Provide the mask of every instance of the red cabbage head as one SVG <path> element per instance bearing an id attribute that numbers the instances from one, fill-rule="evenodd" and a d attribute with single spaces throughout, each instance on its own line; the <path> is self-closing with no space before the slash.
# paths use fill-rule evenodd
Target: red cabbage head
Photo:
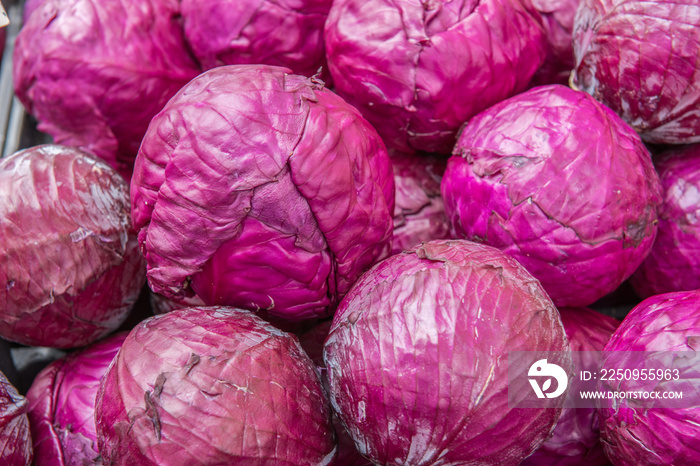
<path id="1" fill-rule="evenodd" d="M 296 75 L 313 76 L 322 66 L 327 74 L 323 33 L 323 28 L 332 0 L 220 0 L 215 2 L 208 0 L 181 0 L 181 7 L 185 37 L 195 56 L 205 70 L 223 65 L 244 64 L 267 64 L 290 68 Z"/>
<path id="2" fill-rule="evenodd" d="M 591 466 L 606 466 L 610 464 L 604 452 L 600 439 L 597 412 L 595 408 L 575 407 L 565 402 L 563 410 L 552 435 L 540 448 L 523 462 L 520 466 L 578 466 L 584 464 Z M 559 308 L 560 315 L 568 339 L 574 365 L 578 368 L 589 368 L 599 361 L 600 354 L 620 322 L 616 319 L 587 308 Z M 579 380 L 575 378 L 569 393 L 583 387 L 576 386 Z"/>
<path id="3" fill-rule="evenodd" d="M 132 216 L 147 263 L 149 283 L 153 291 L 178 300 L 194 291 L 207 305 L 232 305 L 294 320 L 327 315 L 363 271 L 390 253 L 393 223 L 394 187 L 391 164 L 385 146 L 376 132 L 357 111 L 315 79 L 292 74 L 289 69 L 264 65 L 229 65 L 208 70 L 185 86 L 152 121 L 138 154 L 131 186 Z"/>
<path id="4" fill-rule="evenodd" d="M 29 466 L 33 464 L 33 444 L 29 420 L 27 415 L 28 405 L 26 398 L 19 394 L 17 390 L 8 380 L 4 374 L 0 371 L 0 463 L 15 466 Z"/>
<path id="5" fill-rule="evenodd" d="M 532 0 L 532 4 L 541 16 L 547 40 L 547 55 L 544 63 L 534 76 L 531 85 L 559 84 L 568 84 L 571 72 L 574 67 L 574 56 L 572 40 L 572 33 L 575 15 L 581 0 Z"/>
<path id="6" fill-rule="evenodd" d="M 655 158 L 655 165 L 660 177 L 663 193 L 663 201 L 659 208 L 658 233 L 650 254 L 631 277 L 631 283 L 639 296 L 645 298 L 653 295 L 677 291 L 687 291 L 700 288 L 700 213 L 700 143 L 666 151 Z"/>
<path id="7" fill-rule="evenodd" d="M 56 145 L 42 145 L 26 149 L 0 160 L 0 289 L 0 300 L 3 304 L 0 314 L 0 337 L 27 345 L 72 348 L 86 345 L 114 331 L 124 322 L 137 299 L 145 281 L 145 266 L 131 222 L 128 183 L 106 163 L 79 149 Z"/>
<path id="8" fill-rule="evenodd" d="M 490 106 L 525 89 L 545 57 L 545 38 L 538 14 L 527 0 L 406 0 L 398 2 L 391 0 L 335 0 L 325 25 L 325 35 L 327 58 L 336 91 L 359 109 L 381 135 L 388 147 L 408 152 L 417 150 L 447 154 L 455 143 L 457 131 L 464 121 Z"/>
<path id="9" fill-rule="evenodd" d="M 564 396 L 555 399 L 558 404 L 548 408 L 512 408 L 508 396 L 509 374 L 509 351 L 568 351 L 568 344 L 558 312 L 538 281 L 513 259 L 495 248 L 463 240 L 434 240 L 387 258 L 364 274 L 342 301 L 335 316 L 323 351 L 333 407 L 360 452 L 376 464 L 396 465 L 413 464 L 478 464 L 517 465 L 549 437 L 560 414 Z"/>
<path id="10" fill-rule="evenodd" d="M 583 306 L 591 304 L 614 290 L 631 275 L 649 253 L 656 234 L 657 208 L 661 201 L 660 184 L 649 153 L 635 131 L 610 110 L 587 94 L 558 85 L 538 87 L 502 102 L 479 114 L 464 125 L 442 181 L 442 190 L 446 211 L 457 236 L 497 247 L 515 258 L 540 281 L 557 306 Z"/>
<path id="11" fill-rule="evenodd" d="M 450 227 L 445 211 L 440 189 L 440 184 L 446 165 L 446 159 L 434 156 L 399 153 L 393 153 L 391 156 L 396 188 L 392 255 L 412 247 L 423 241 L 448 238 L 450 234 Z"/>
<path id="12" fill-rule="evenodd" d="M 15 93 L 30 114 L 38 120 L 40 130 L 51 135 L 56 143 L 82 148 L 104 159 L 128 180 L 142 138 L 151 119 L 177 90 L 199 73 L 199 68 L 186 47 L 180 21 L 178 0 L 130 0 L 110 1 L 88 0 L 42 0 L 31 4 L 31 12 L 17 37 L 13 57 L 13 73 Z"/>
<path id="13" fill-rule="evenodd" d="M 598 411 L 602 444 L 609 459 L 617 466 L 686 465 L 697 464 L 700 460 L 700 407 L 698 403 L 698 354 L 700 350 L 700 291 L 694 290 L 655 295 L 644 300 L 627 315 L 604 348 L 603 368 L 617 366 L 615 356 L 619 352 L 631 352 L 647 354 L 655 352 L 681 352 L 682 356 L 677 359 L 678 378 L 664 381 L 656 380 L 647 385 L 649 389 L 660 392 L 675 391 L 680 389 L 683 393 L 682 406 L 667 407 L 661 406 L 649 407 L 632 398 L 603 400 Z M 626 389 L 626 384 L 618 382 L 613 386 L 621 391 Z M 652 367 L 673 370 L 669 360 L 665 365 Z M 682 362 L 690 356 L 692 365 Z"/>
<path id="14" fill-rule="evenodd" d="M 121 332 L 57 360 L 45 367 L 35 378 L 27 394 L 29 405 L 28 411 L 34 443 L 34 454 L 35 462 L 44 466 L 61 466 L 93 464 L 99 456 L 97 442 L 97 435 L 94 418 L 96 397 L 101 380 L 126 337 L 127 333 Z"/>
<path id="15" fill-rule="evenodd" d="M 144 320 L 131 331 L 102 381 L 97 397 L 95 417 L 100 453 L 105 463 L 117 465 L 153 464 L 162 465 L 207 464 L 249 464 L 291 466 L 323 466 L 332 464 L 336 453 L 336 442 L 331 420 L 331 411 L 315 365 L 304 352 L 295 336 L 277 329 L 250 312 L 226 307 L 202 307 L 176 310 Z"/>
<path id="16" fill-rule="evenodd" d="M 698 47 L 700 43 L 700 3 L 696 0 L 651 0 L 647 1 L 627 0 L 582 0 L 574 21 L 573 42 L 576 63 L 572 79 L 573 85 L 590 94 L 617 113 L 637 131 L 646 142 L 679 144 L 700 142 L 700 99 Z"/>

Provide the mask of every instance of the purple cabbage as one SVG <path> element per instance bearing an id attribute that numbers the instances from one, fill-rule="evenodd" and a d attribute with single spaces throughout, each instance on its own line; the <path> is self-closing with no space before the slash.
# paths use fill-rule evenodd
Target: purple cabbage
<path id="1" fill-rule="evenodd" d="M 207 0 L 181 0 L 181 7 L 185 36 L 195 56 L 205 70 L 223 65 L 244 64 L 264 64 L 288 67 L 296 74 L 312 77 L 321 67 L 326 68 L 323 28 L 332 0 L 221 0 L 214 2 Z"/>
<path id="2" fill-rule="evenodd" d="M 533 6 L 540 14 L 546 35 L 548 47 L 545 61 L 541 68 L 537 71 L 530 85 L 535 86 L 549 84 L 568 84 L 571 72 L 575 64 L 572 40 L 572 34 L 575 15 L 581 0 L 532 0 Z"/>
<path id="3" fill-rule="evenodd" d="M 677 465 L 690 465 L 700 463 L 700 408 L 697 404 L 697 386 L 698 371 L 696 355 L 694 366 L 688 368 L 678 359 L 679 380 L 666 382 L 652 381 L 645 389 L 663 392 L 684 387 L 685 407 L 640 407 L 634 399 L 604 400 L 598 410 L 602 442 L 606 454 L 616 466 Z M 675 351 L 694 354 L 700 351 L 700 290 L 694 290 L 656 295 L 644 300 L 626 316 L 605 347 L 606 356 L 602 367 L 621 367 L 615 358 L 615 352 L 670 352 Z M 625 390 L 627 386 L 618 382 L 615 388 Z M 665 365 L 662 369 L 671 369 L 671 365 Z M 606 362 L 609 358 L 613 361 L 612 365 Z M 654 365 L 645 368 L 662 366 Z"/>
<path id="4" fill-rule="evenodd" d="M 538 15 L 527 0 L 409 0 L 398 2 L 391 0 L 335 0 L 325 26 L 326 53 L 336 91 L 359 109 L 382 136 L 388 147 L 407 152 L 418 150 L 437 153 L 448 153 L 454 144 L 458 128 L 472 116 L 492 105 L 525 89 L 545 57 L 545 37 Z"/>
<path id="5" fill-rule="evenodd" d="M 224 464 L 327 465 L 333 461 L 336 449 L 329 405 L 314 364 L 303 351 L 296 337 L 278 330 L 250 312 L 226 307 L 204 307 L 177 310 L 145 320 L 131 331 L 102 382 L 98 395 L 95 415 L 100 453 L 107 464 Z"/>
<path id="6" fill-rule="evenodd" d="M 450 227 L 445 212 L 440 190 L 440 184 L 446 165 L 446 159 L 432 156 L 395 153 L 391 155 L 396 189 L 394 215 L 394 224 L 392 250 L 392 255 L 412 247 L 423 241 L 448 238 L 450 234 Z"/>
<path id="7" fill-rule="evenodd" d="M 686 291 L 700 288 L 700 202 L 700 144 L 667 151 L 655 159 L 655 164 L 660 177 L 663 191 L 663 201 L 659 208 L 658 233 L 650 254 L 637 270 L 631 278 L 631 283 L 639 296 L 645 298 L 653 295 L 676 291 Z"/>
<path id="8" fill-rule="evenodd" d="M 610 463 L 604 453 L 600 438 L 596 408 L 579 408 L 571 406 L 566 402 L 552 436 L 536 451 L 520 465 L 525 466 L 576 466 L 584 464 L 590 466 L 608 466 Z M 573 356 L 574 367 L 589 368 L 597 361 L 597 356 L 603 349 L 620 322 L 613 318 L 587 308 L 560 308 L 560 314 Z M 579 379 L 575 379 L 569 391 L 576 391 L 581 388 L 575 384 Z"/>
<path id="9" fill-rule="evenodd" d="M 149 283 L 153 291 L 178 300 L 194 291 L 207 305 L 231 305 L 293 320 L 326 316 L 363 271 L 390 253 L 394 202 L 394 180 L 386 149 L 376 132 L 354 109 L 314 79 L 293 75 L 289 69 L 262 65 L 228 65 L 207 71 L 185 86 L 153 120 L 140 148 L 131 185 L 132 214 L 147 261 Z"/>
<path id="10" fill-rule="evenodd" d="M 587 92 L 616 112 L 636 130 L 647 143 L 685 143 L 700 142 L 700 98 L 698 49 L 700 45 L 700 4 L 695 0 L 676 0 L 672 1 L 652 0 L 645 1 L 629 0 L 582 0 L 575 19 L 573 41 L 576 63 L 572 83 Z"/>
<path id="11" fill-rule="evenodd" d="M 104 159 L 128 180 L 142 138 L 151 119 L 175 92 L 199 73 L 199 68 L 186 47 L 180 22 L 178 0 L 132 0 L 110 1 L 84 0 L 43 0 L 31 5 L 32 11 L 17 37 L 13 60 L 13 73 L 15 93 L 25 107 L 39 122 L 38 129 L 51 135 L 56 143 L 82 148 Z"/>
<path id="12" fill-rule="evenodd" d="M 341 303 L 335 315 L 325 346 L 324 355 L 333 407 L 361 453 L 377 464 L 480 464 L 517 465 L 547 439 L 560 415 L 563 398 L 554 399 L 558 404 L 550 408 L 510 408 L 508 394 L 508 356 L 510 351 L 568 351 L 568 344 L 558 312 L 538 281 L 513 259 L 495 248 L 462 240 L 438 240 L 423 243 L 412 249 L 385 259 L 362 276 Z"/>
<path id="13" fill-rule="evenodd" d="M 78 149 L 54 145 L 42 145 L 27 149 L 0 160 L 0 284 L 0 302 L 4 303 L 0 316 L 0 337 L 27 345 L 67 348 L 84 346 L 114 331 L 124 322 L 137 299 L 145 281 L 145 267 L 136 236 L 131 226 L 128 185 L 120 175 L 107 164 Z"/>
<path id="14" fill-rule="evenodd" d="M 123 332 L 109 337 L 51 363 L 38 374 L 27 394 L 29 405 L 28 412 L 34 444 L 34 456 L 36 464 L 44 466 L 93 465 L 99 456 L 97 444 L 97 435 L 94 418 L 96 397 L 101 380 L 128 334 Z"/>
<path id="15" fill-rule="evenodd" d="M 0 463 L 13 466 L 28 466 L 33 464 L 33 446 L 29 420 L 27 414 L 28 402 L 7 379 L 4 374 L 0 372 Z"/>
<path id="16" fill-rule="evenodd" d="M 614 290 L 631 275 L 649 253 L 656 234 L 657 206 L 661 201 L 660 184 L 649 153 L 636 133 L 614 113 L 585 93 L 556 85 L 535 88 L 498 104 L 469 121 L 463 128 L 442 181 L 442 190 L 446 211 L 457 236 L 491 245 L 504 251 L 518 260 L 540 281 L 557 306 L 586 306 Z"/>

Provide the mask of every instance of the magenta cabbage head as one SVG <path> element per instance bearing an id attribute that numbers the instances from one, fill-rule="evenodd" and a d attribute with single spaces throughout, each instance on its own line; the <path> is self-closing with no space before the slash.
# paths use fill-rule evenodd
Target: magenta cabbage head
<path id="1" fill-rule="evenodd" d="M 616 112 L 636 130 L 646 142 L 671 144 L 700 142 L 700 115 L 697 110 L 700 100 L 698 48 L 700 44 L 700 5 L 697 0 L 651 1 L 623 0 L 582 0 L 574 22 L 573 41 L 576 63 L 572 83 L 590 94 Z"/>
<path id="2" fill-rule="evenodd" d="M 99 456 L 97 444 L 97 435 L 94 418 L 96 396 L 100 385 L 100 381 L 127 336 L 123 331 L 55 361 L 43 369 L 35 378 L 27 394 L 29 405 L 28 413 L 34 444 L 34 456 L 36 464 L 47 466 L 61 466 L 93 464 Z"/>
<path id="3" fill-rule="evenodd" d="M 686 291 L 700 288 L 700 200 L 700 143 L 669 151 L 655 158 L 655 165 L 659 174 L 663 191 L 663 201 L 659 208 L 658 233 L 650 254 L 631 277 L 631 283 L 637 293 L 643 298 L 658 294 L 676 291 Z"/>
<path id="4" fill-rule="evenodd" d="M 546 34 L 547 54 L 544 64 L 536 73 L 530 85 L 559 84 L 568 84 L 569 78 L 575 63 L 572 40 L 572 33 L 575 15 L 581 0 L 532 0 L 532 4 L 541 16 L 544 29 Z"/>
<path id="5" fill-rule="evenodd" d="M 147 262 L 149 284 L 154 291 L 179 300 L 192 290 L 208 305 L 230 305 L 296 320 L 327 315 L 363 271 L 390 253 L 393 223 L 394 187 L 391 164 L 384 145 L 374 129 L 349 105 L 316 80 L 292 74 L 289 69 L 264 65 L 229 65 L 208 70 L 185 86 L 152 121 L 137 158 L 131 187 L 132 215 Z"/>
<path id="6" fill-rule="evenodd" d="M 412 247 L 423 241 L 448 238 L 450 234 L 450 227 L 446 215 L 440 189 L 440 184 L 446 165 L 446 159 L 432 156 L 397 153 L 391 154 L 396 190 L 394 214 L 394 222 L 392 255 Z"/>
<path id="7" fill-rule="evenodd" d="M 600 439 L 596 408 L 581 408 L 570 406 L 566 403 L 552 435 L 537 451 L 523 462 L 521 466 L 578 466 L 584 464 L 590 466 L 606 466 L 610 464 L 603 450 Z M 619 324 L 618 320 L 587 308 L 560 308 L 560 315 L 568 340 L 575 368 L 590 368 L 599 360 L 598 356 Z M 575 378 L 569 393 L 583 387 L 576 386 L 578 379 Z"/>
<path id="8" fill-rule="evenodd" d="M 180 465 L 195 462 L 199 464 L 270 464 L 291 466 L 331 464 L 335 454 L 335 439 L 331 421 L 331 411 L 314 364 L 304 352 L 295 336 L 278 330 L 250 312 L 227 307 L 204 307 L 177 310 L 145 320 L 131 331 L 103 380 L 98 396 L 95 416 L 100 452 L 106 464 L 132 465 L 137 464 Z"/>
<path id="9" fill-rule="evenodd" d="M 669 408 L 663 407 L 643 408 L 633 399 L 604 400 L 598 411 L 602 443 L 608 457 L 616 466 L 666 465 L 670 464 L 687 465 L 700 463 L 700 406 L 690 398 L 697 395 L 698 365 L 688 367 L 682 363 L 675 367 L 680 368 L 678 381 L 654 382 L 647 388 L 658 392 L 674 391 L 685 386 L 683 403 L 688 406 Z M 613 367 L 606 364 L 606 358 L 614 358 L 615 352 L 681 352 L 685 355 L 700 352 L 700 291 L 694 290 L 655 295 L 644 300 L 627 315 L 606 346 L 603 367 Z M 663 366 L 653 366 L 671 370 L 670 364 Z M 626 389 L 623 384 L 619 390 Z"/>
<path id="10" fill-rule="evenodd" d="M 508 396 L 508 352 L 513 351 L 567 351 L 568 345 L 558 312 L 538 281 L 513 259 L 495 248 L 463 240 L 437 240 L 428 242 L 384 260 L 364 274 L 342 301 L 335 315 L 324 351 L 333 407 L 361 453 L 377 464 L 483 464 L 516 465 L 543 443 L 550 434 L 560 414 L 563 397 L 551 408 L 510 408 Z"/>
<path id="11" fill-rule="evenodd" d="M 116 330 L 123 322 L 136 301 L 145 281 L 145 268 L 135 233 L 131 227 L 128 185 L 120 175 L 107 164 L 80 150 L 57 145 L 42 145 L 23 150 L 0 160 L 0 289 L 0 302 L 4 303 L 0 315 L 0 337 L 27 345 L 67 348 L 84 346 Z"/>
<path id="12" fill-rule="evenodd" d="M 632 274 L 649 252 L 656 234 L 657 206 L 661 201 L 659 180 L 652 164 L 650 155 L 637 134 L 614 113 L 585 93 L 556 85 L 535 88 L 498 104 L 469 121 L 463 128 L 442 181 L 442 190 L 446 211 L 457 236 L 491 245 L 504 251 L 518 260 L 540 281 L 557 306 L 586 306 L 613 291 Z"/>
<path id="13" fill-rule="evenodd" d="M 104 159 L 128 180 L 142 138 L 151 119 L 177 90 L 199 73 L 199 67 L 186 49 L 179 14 L 179 2 L 175 0 L 128 0 L 114 1 L 80 0 L 44 0 L 31 6 L 33 11 L 19 33 L 14 50 L 13 73 L 15 92 L 29 113 L 39 121 L 39 129 L 51 135 L 56 143 L 83 148 Z"/>
<path id="14" fill-rule="evenodd" d="M 213 2 L 209 0 L 181 0 L 181 7 L 185 37 L 195 56 L 205 70 L 223 65 L 244 64 L 267 64 L 290 68 L 296 75 L 313 76 L 321 67 L 326 68 L 323 28 L 332 0 L 221 0 Z"/>
<path id="15" fill-rule="evenodd" d="M 325 35 L 327 56 L 336 91 L 359 109 L 382 136 L 387 146 L 403 151 L 419 150 L 447 154 L 454 144 L 457 131 L 461 124 L 480 111 L 525 89 L 533 75 L 543 62 L 545 55 L 544 33 L 537 14 L 528 1 L 514 0 L 410 0 L 398 2 L 391 0 L 335 0 L 325 26 Z"/>
<path id="16" fill-rule="evenodd" d="M 8 380 L 2 372 L 0 372 L 0 463 L 15 466 L 28 466 L 33 464 L 34 452 L 29 420 L 27 415 L 28 405 L 27 401 Z"/>

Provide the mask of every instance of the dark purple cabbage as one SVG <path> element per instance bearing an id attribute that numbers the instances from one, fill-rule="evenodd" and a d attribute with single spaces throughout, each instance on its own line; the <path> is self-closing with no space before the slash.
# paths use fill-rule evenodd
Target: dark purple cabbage
<path id="1" fill-rule="evenodd" d="M 325 26 L 325 38 L 328 63 L 336 91 L 360 110 L 381 135 L 388 147 L 407 152 L 418 150 L 437 153 L 448 153 L 454 144 L 458 128 L 470 117 L 496 103 L 525 89 L 545 57 L 545 37 L 538 15 L 527 0 L 406 0 L 399 2 L 391 0 L 335 0 Z"/>
<path id="2" fill-rule="evenodd" d="M 374 129 L 353 108 L 315 79 L 292 74 L 289 69 L 264 65 L 229 65 L 208 70 L 185 86 L 152 121 L 137 158 L 131 187 L 132 215 L 147 262 L 149 284 L 154 291 L 178 300 L 195 292 L 207 305 L 231 305 L 293 320 L 300 320 L 328 315 L 360 274 L 390 252 L 393 223 L 394 185 L 391 164 L 384 145 Z"/>
<path id="3" fill-rule="evenodd" d="M 391 156 L 396 188 L 392 253 L 395 254 L 412 247 L 423 241 L 448 238 L 450 234 L 450 228 L 440 190 L 440 184 L 446 165 L 446 159 L 433 156 L 398 153 L 392 153 Z"/>
<path id="4" fill-rule="evenodd" d="M 606 466 L 611 464 L 604 453 L 601 442 L 596 409 L 574 407 L 569 399 L 566 403 L 552 435 L 544 444 L 522 463 L 522 466 Z M 560 315 L 567 336 L 575 368 L 592 369 L 599 360 L 598 356 L 619 324 L 618 320 L 587 308 L 560 308 Z M 582 387 L 576 383 L 579 379 L 575 378 L 569 393 L 577 392 Z"/>
<path id="5" fill-rule="evenodd" d="M 0 371 L 0 464 L 15 466 L 28 466 L 32 464 L 33 454 L 33 447 L 29 421 L 27 416 L 28 402 L 7 379 Z"/>
<path id="6" fill-rule="evenodd" d="M 53 136 L 55 142 L 88 150 L 106 161 L 128 180 L 142 138 L 151 119 L 177 90 L 199 73 L 199 68 L 186 47 L 180 21 L 178 0 L 131 0 L 109 1 L 87 0 L 43 0 L 30 4 L 31 11 L 16 40 L 13 61 L 14 91 L 29 113 L 39 121 L 38 129 Z"/>
<path id="7" fill-rule="evenodd" d="M 510 351 L 568 351 L 568 344 L 558 312 L 538 281 L 513 259 L 495 248 L 462 240 L 438 240 L 423 243 L 412 249 L 385 259 L 362 276 L 340 304 L 325 345 L 324 355 L 333 407 L 361 453 L 377 464 L 470 464 L 517 465 L 548 438 L 560 414 L 564 397 L 553 399 L 557 404 L 549 408 L 511 408 L 508 395 Z"/>
<path id="8" fill-rule="evenodd" d="M 42 145 L 26 149 L 0 160 L 0 295 L 4 307 L 0 311 L 0 337 L 27 345 L 67 348 L 84 346 L 114 331 L 124 322 L 137 299 L 145 281 L 145 267 L 131 223 L 128 185 L 120 175 L 107 164 L 78 149 L 56 145 Z"/>
<path id="9" fill-rule="evenodd" d="M 656 234 L 657 206 L 661 201 L 661 188 L 648 151 L 634 130 L 609 109 L 586 94 L 557 84 L 535 88 L 491 107 L 465 124 L 442 181 L 442 190 L 446 211 L 457 236 L 497 247 L 518 260 L 541 282 L 548 294 L 558 306 L 587 306 L 614 290 L 631 275 L 649 253 Z"/>
<path id="10" fill-rule="evenodd" d="M 700 3 L 696 0 L 646 0 L 582 0 L 574 22 L 573 40 L 576 62 L 572 83 L 615 111 L 638 132 L 647 143 L 687 143 L 700 142 L 700 98 L 698 49 L 700 45 Z"/>
<path id="11" fill-rule="evenodd" d="M 336 443 L 331 420 L 331 412 L 316 367 L 302 349 L 296 337 L 275 328 L 250 312 L 227 307 L 204 307 L 177 310 L 148 319 L 132 330 L 107 373 L 98 392 L 95 415 L 100 453 L 107 464 L 131 465 L 140 464 L 264 464 L 290 466 L 331 464 L 336 453 Z"/>
<path id="12" fill-rule="evenodd" d="M 323 28 L 332 0 L 181 0 L 182 15 L 185 37 L 195 56 L 205 70 L 223 65 L 244 64 L 267 64 L 290 68 L 297 75 L 312 76 L 322 67 L 327 70 L 323 37 Z"/>
<path id="13" fill-rule="evenodd" d="M 34 458 L 37 465 L 48 466 L 88 465 L 95 463 L 99 456 L 95 423 L 95 402 L 101 379 L 128 334 L 123 332 L 109 337 L 55 361 L 43 369 L 36 377 L 27 394 L 29 405 L 28 413 L 34 444 Z"/>
<path id="14" fill-rule="evenodd" d="M 660 382 L 656 380 L 641 388 L 662 392 L 682 389 L 684 396 L 682 407 L 649 407 L 649 401 L 639 402 L 633 399 L 614 399 L 602 401 L 598 411 L 602 442 L 606 454 L 616 466 L 696 465 L 700 463 L 700 406 L 698 402 L 698 373 L 697 354 L 700 349 L 700 289 L 656 295 L 644 300 L 626 316 L 605 347 L 606 356 L 603 360 L 602 367 L 620 367 L 620 361 L 614 357 L 617 352 L 683 352 L 674 367 L 679 369 L 678 380 Z M 632 380 L 630 384 L 617 382 L 613 388 L 621 391 L 640 389 L 639 384 Z M 662 365 L 624 365 L 628 368 L 655 368 L 672 369 L 670 363 Z M 683 364 L 683 358 L 694 354 L 694 365 Z"/>
<path id="15" fill-rule="evenodd" d="M 637 293 L 643 298 L 658 294 L 676 291 L 687 291 L 700 288 L 700 220 L 700 143 L 673 150 L 669 150 L 655 158 L 655 165 L 660 177 L 663 191 L 663 201 L 659 208 L 658 233 L 649 255 L 631 278 L 631 283 Z"/>

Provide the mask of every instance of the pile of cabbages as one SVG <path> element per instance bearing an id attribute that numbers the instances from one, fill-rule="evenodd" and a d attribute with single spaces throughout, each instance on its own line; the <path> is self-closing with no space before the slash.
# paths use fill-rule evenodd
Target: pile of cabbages
<path id="1" fill-rule="evenodd" d="M 527 383 L 513 397 L 512 380 L 529 372 L 508 357 L 517 352 L 565 354 L 559 365 L 570 371 L 585 352 L 700 352 L 700 4 L 695 0 L 122 0 L 27 0 L 20 34 L 9 38 L 15 95 L 51 143 L 30 146 L 0 160 L 0 337 L 9 342 L 0 379 L 0 463 L 10 465 L 570 465 L 700 465 L 700 404 L 643 409 L 633 399 L 601 400 L 595 407 L 577 408 L 567 401 L 576 384 L 544 406 L 523 407 L 516 402 L 531 394 Z M 62 357 L 45 360 L 24 384 L 13 356 L 28 348 L 56 348 Z M 696 379 L 685 388 L 700 390 Z"/>

